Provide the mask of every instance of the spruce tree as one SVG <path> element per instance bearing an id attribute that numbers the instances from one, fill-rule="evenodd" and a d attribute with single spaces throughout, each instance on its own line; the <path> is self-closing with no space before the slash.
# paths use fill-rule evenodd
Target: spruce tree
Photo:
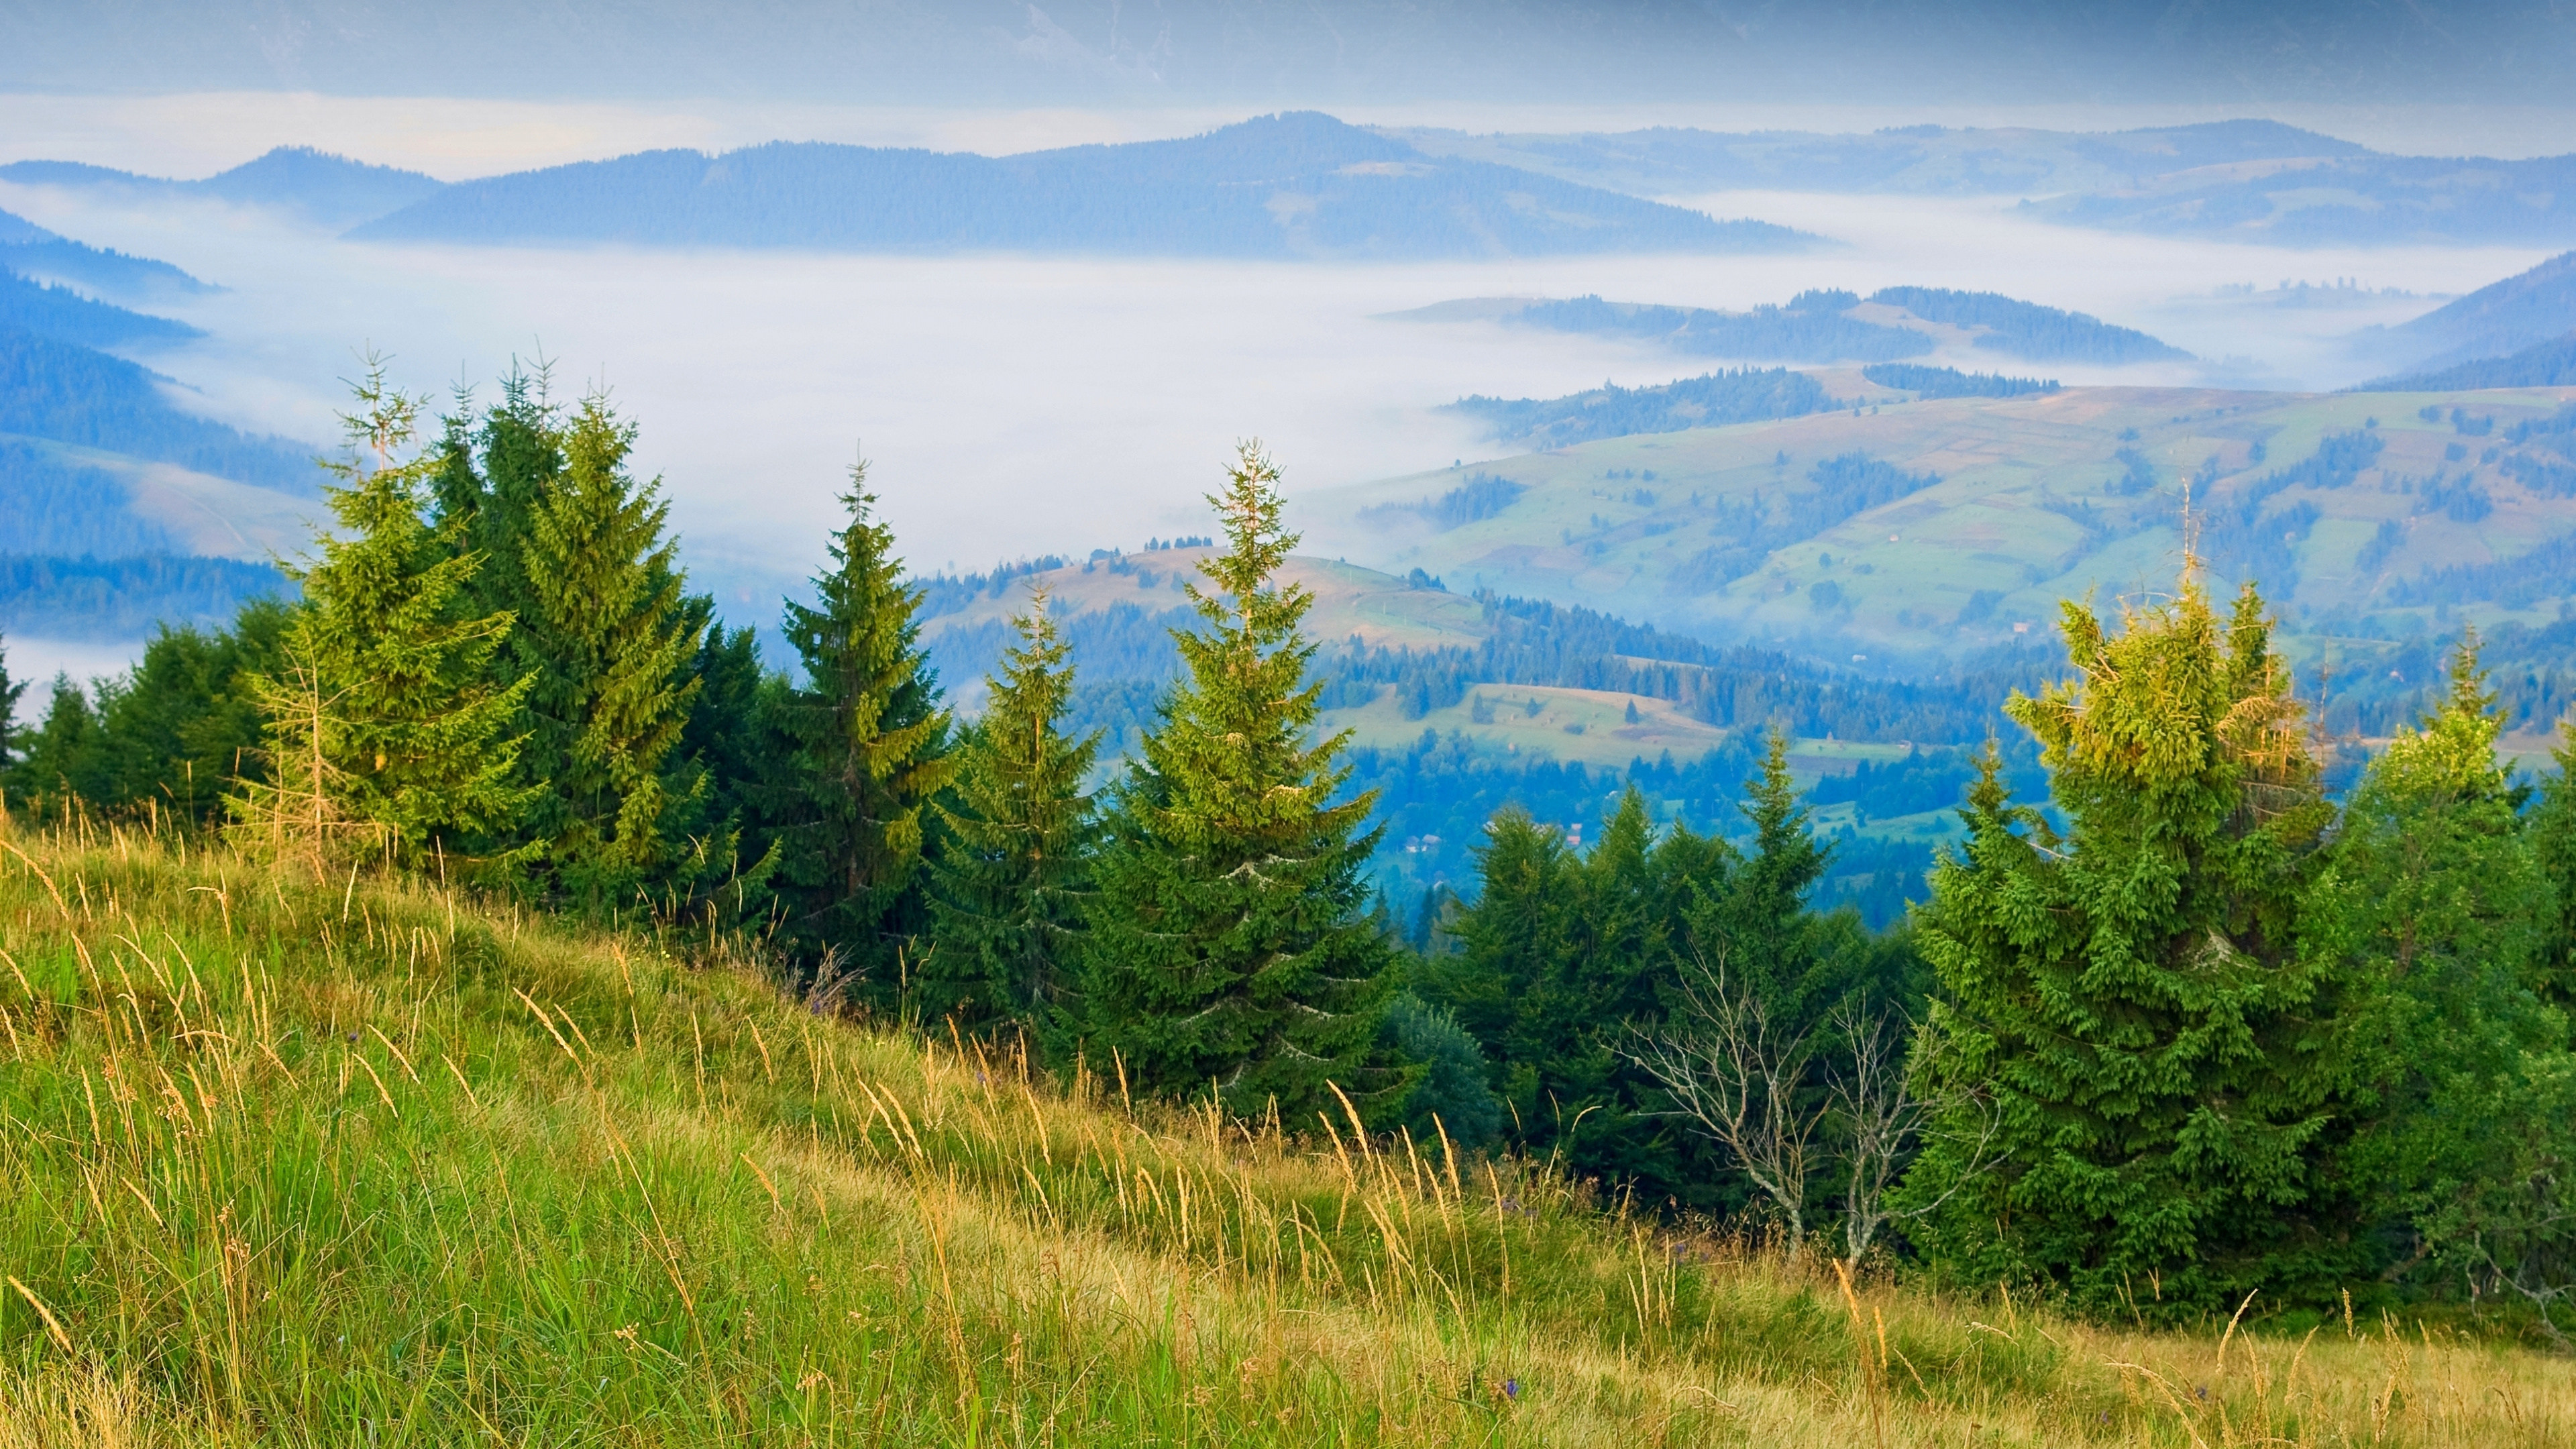
<path id="1" fill-rule="evenodd" d="M 835 970 L 858 973 L 860 999 L 895 1006 L 918 960 L 928 923 L 922 880 L 928 804 L 954 777 L 948 713 L 918 637 L 918 592 L 905 586 L 891 528 L 876 517 L 862 462 L 842 498 L 850 519 L 830 544 L 832 567 L 815 579 L 817 603 L 787 605 L 784 629 L 804 668 L 804 683 L 773 688 L 766 712 L 775 733 L 773 775 L 760 792 L 766 837 L 779 851 L 771 882 L 787 944 L 800 971 L 814 971 L 827 951 L 836 955 Z"/>
<path id="2" fill-rule="evenodd" d="M 766 901 L 766 880 L 776 864 L 775 855 L 754 847 L 756 796 L 766 766 L 762 693 L 769 683 L 751 627 L 728 630 L 714 616 L 712 599 L 700 594 L 687 599 L 691 627 L 699 631 L 700 643 L 690 673 L 696 689 L 678 751 L 683 770 L 698 777 L 685 780 L 684 809 L 673 819 L 674 838 L 685 840 L 689 859 L 676 861 L 661 883 L 665 914 L 690 921 L 743 923 Z"/>
<path id="3" fill-rule="evenodd" d="M 6 772 L 16 757 L 15 745 L 18 729 L 14 722 L 14 712 L 27 687 L 25 681 L 13 682 L 6 668 L 5 637 L 0 637 L 0 779 L 5 779 Z"/>
<path id="4" fill-rule="evenodd" d="M 2086 604 L 2067 604 L 2062 627 L 2079 677 L 2007 703 L 2007 713 L 2038 737 L 2067 826 L 2061 835 L 2036 808 L 2010 803 L 1991 746 L 1967 807 L 1968 841 L 1938 862 L 1917 937 L 1947 996 L 1933 1008 L 1941 1049 L 1923 1065 L 1960 1104 L 1904 1184 L 1914 1203 L 1953 1194 L 1909 1235 L 1950 1277 L 1971 1282 L 2054 1280 L 2079 1303 L 2124 1314 L 2196 1315 L 2259 1286 L 2312 1289 L 2355 1266 L 2335 1240 L 2333 1188 L 2319 1168 L 2333 1111 L 2332 974 L 2301 953 L 2295 927 L 2329 813 L 2260 599 L 2249 586 L 2224 621 L 2188 569 L 2179 598 L 2125 611 L 2125 630 L 2109 638 Z M 1971 1099 L 1995 1111 L 2002 1166 L 1976 1179 L 1969 1143 L 1982 1136 Z"/>
<path id="5" fill-rule="evenodd" d="M 1806 911 L 1806 901 L 1830 861 L 1830 850 L 1816 839 L 1789 768 L 1787 737 L 1775 729 L 1768 737 L 1758 775 L 1746 782 L 1739 810 L 1755 832 L 1750 856 L 1728 852 L 1723 873 L 1697 892 L 1684 908 L 1686 949 L 1765 1003 L 1774 1020 L 1799 1031 L 1821 1017 L 1824 967 Z"/>
<path id="6" fill-rule="evenodd" d="M 49 803 L 60 809 L 72 800 L 99 801 L 113 785 L 99 716 L 87 692 L 66 673 L 58 673 L 51 683 L 46 713 L 36 727 L 21 734 L 21 755 L 8 776 L 11 794 L 41 810 Z"/>
<path id="7" fill-rule="evenodd" d="M 2538 798 L 2530 810 L 2527 828 L 2535 860 L 2550 888 L 2540 916 L 2541 933 L 2530 970 L 2535 991 L 2561 1011 L 2576 1014 L 2576 716 L 2559 723 L 2563 742 L 2552 750 L 2555 768 L 2539 780 Z"/>
<path id="8" fill-rule="evenodd" d="M 713 607 L 686 594 L 657 481 L 638 483 L 626 470 L 636 431 L 597 393 L 566 409 L 550 397 L 550 370 L 543 364 L 503 379 L 501 400 L 474 426 L 462 395 L 427 472 L 441 533 L 459 554 L 481 555 L 470 607 L 509 614 L 518 622 L 490 664 L 495 683 L 527 685 L 517 779 L 533 802 L 515 835 L 488 843 L 508 856 L 536 892 L 599 909 L 647 899 L 665 910 L 733 870 L 731 839 L 708 817 L 706 772 L 682 746 L 701 684 L 697 670 Z"/>
<path id="9" fill-rule="evenodd" d="M 247 834 L 275 840 L 290 818 L 352 821 L 377 828 L 399 857 L 414 859 L 455 835 L 507 834 L 528 802 L 528 792 L 510 783 L 520 742 L 508 731 L 526 685 L 496 686 L 488 677 L 489 660 L 512 625 L 507 614 L 476 615 L 458 606 L 482 559 L 447 548 L 423 519 L 426 475 L 437 465 L 435 454 L 399 464 L 393 455 L 411 440 L 420 405 L 387 385 L 382 360 L 372 359 L 355 388 L 358 411 L 343 418 L 353 442 L 373 454 L 372 467 L 356 461 L 334 467 L 344 482 L 325 491 L 339 530 L 321 540 L 319 559 L 290 573 L 303 584 L 304 602 L 285 631 L 286 674 L 251 681 L 267 717 L 272 767 L 300 759 L 308 766 L 292 778 L 247 782 L 236 803 Z M 300 805 L 280 792 L 309 796 Z"/>
<path id="10" fill-rule="evenodd" d="M 924 1014 L 956 1013 L 972 1026 L 1018 1020 L 1049 1042 L 1067 1021 L 1070 978 L 1096 833 L 1092 803 L 1081 787 L 1097 755 L 1100 737 L 1068 738 L 1061 727 L 1074 680 L 1068 653 L 1041 588 L 1013 624 L 1019 636 L 990 681 L 988 710 L 961 740 L 952 801 L 933 804 L 946 829 L 932 871 L 933 950 L 923 965 Z"/>
<path id="11" fill-rule="evenodd" d="M 1348 776 L 1345 733 L 1313 740 L 1320 686 L 1304 678 L 1315 647 L 1298 632 L 1313 595 L 1279 575 L 1297 538 L 1282 527 L 1278 470 L 1255 444 L 1246 443 L 1215 496 L 1228 548 L 1198 565 L 1212 587 L 1185 585 L 1202 625 L 1174 636 L 1186 671 L 1141 742 L 1141 759 L 1116 789 L 1082 972 L 1089 1059 L 1144 1091 L 1177 1097 L 1215 1090 L 1228 1109 L 1251 1115 L 1274 1105 L 1284 1121 L 1311 1124 L 1320 1110 L 1338 1112 L 1333 1087 L 1358 1098 L 1402 1085 L 1369 1081 L 1366 1065 L 1392 978 L 1393 949 L 1370 920 L 1363 871 L 1379 835 L 1365 826 L 1375 792 L 1332 803 Z"/>
<path id="12" fill-rule="evenodd" d="M 1560 1153 L 1575 1173 L 1639 1186 L 1658 1201 L 1682 1188 L 1674 1155 L 1677 1135 L 1649 1114 L 1648 1081 L 1626 1052 L 1629 1024 L 1660 1015 L 1662 984 L 1669 979 L 1672 947 L 1670 905 L 1654 824 L 1641 791 L 1630 785 L 1586 855 L 1567 874 L 1567 938 L 1565 947 L 1527 993 L 1512 1050 L 1537 1067 L 1515 1100 L 1528 1148 Z"/>
<path id="13" fill-rule="evenodd" d="M 683 849 L 667 828 L 672 811 L 696 788 L 694 771 L 673 779 L 674 758 L 699 684 L 690 674 L 702 628 L 689 617 L 658 481 L 639 484 L 625 470 L 636 429 L 617 418 L 604 395 L 582 398 L 559 438 L 563 465 L 527 506 L 520 555 L 527 600 L 520 624 L 540 665 L 531 678 L 527 702 L 547 790 L 532 821 L 543 870 L 565 898 L 601 907 L 623 901 L 674 864 Z"/>
<path id="14" fill-rule="evenodd" d="M 2346 1109 L 2357 1129 L 2339 1157 L 2339 1176 L 2362 1189 L 2387 1242 L 2437 1223 L 2490 1171 L 2492 1133 L 2513 1111 L 2528 1055 L 2564 1047 L 2564 1019 L 2540 1001 L 2533 972 L 2552 898 L 2517 808 L 2522 794 L 2495 750 L 2502 724 L 2470 634 L 2454 653 L 2448 697 L 2420 728 L 2399 730 L 2353 791 L 2303 927 L 2311 952 L 2334 957 L 2345 975 L 2342 1035 L 2350 1077 Z"/>
<path id="15" fill-rule="evenodd" d="M 297 609 L 282 600 L 267 596 L 246 602 L 229 627 L 212 631 L 189 626 L 158 629 L 132 670 L 101 689 L 98 703 L 106 792 L 102 799 L 131 807 L 149 799 L 202 822 L 223 814 L 227 785 L 235 779 L 261 779 L 264 718 L 250 681 L 277 675 L 285 666 L 284 641 Z"/>

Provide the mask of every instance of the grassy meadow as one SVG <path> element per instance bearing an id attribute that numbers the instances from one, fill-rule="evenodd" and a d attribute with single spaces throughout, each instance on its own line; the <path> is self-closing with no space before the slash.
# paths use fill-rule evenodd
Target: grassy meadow
<path id="1" fill-rule="evenodd" d="M 1535 1163 L 1491 1162 L 1434 1142 L 1367 1140 L 1345 1123 L 1253 1123 L 1127 1101 L 1113 1062 L 1060 1087 L 975 1044 L 816 1016 L 706 941 L 574 927 L 415 882 L 287 876 L 181 838 L 97 829 L 0 837 L 0 1445 L 1264 1444 L 2543 1445 L 2576 1439 L 2576 1373 L 2497 1328 L 2340 1317 L 2288 1326 L 2263 1314 L 2181 1335 L 2070 1321 L 2024 1293 L 1914 1283 L 1625 1215 Z"/>

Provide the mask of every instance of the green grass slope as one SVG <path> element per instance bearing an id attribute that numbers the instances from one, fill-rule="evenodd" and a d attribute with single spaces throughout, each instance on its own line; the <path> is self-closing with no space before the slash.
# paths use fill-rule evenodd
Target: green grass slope
<path id="1" fill-rule="evenodd" d="M 1113 1073 L 1059 1089 L 986 1052 L 813 1015 L 734 964 L 692 962 L 699 941 L 576 930 L 412 883 L 302 880 L 178 841 L 97 834 L 0 842 L 0 1445 L 1342 1444 L 2364 1443 L 2551 1443 L 2576 1426 L 2576 1385 L 2556 1360 L 2418 1325 L 2329 1322 L 2313 1334 L 2149 1335 L 2064 1321 L 2020 1299 L 1986 1302 L 1865 1281 L 1853 1292 L 1820 1267 L 1603 1213 L 1540 1169 L 1296 1123 L 1306 1134 L 1126 1104 Z"/>
<path id="2" fill-rule="evenodd" d="M 1480 587 L 1574 603 L 1673 628 L 1915 668 L 2049 629 L 2060 599 L 2165 587 L 2180 564 L 2182 481 L 2195 473 L 2201 550 L 2223 579 L 2253 578 L 2306 635 L 2416 632 L 2460 615 L 2484 623 L 2552 621 L 2576 595 L 2576 576 L 2445 607 L 2409 584 L 2437 570 L 2508 563 L 2576 529 L 2576 497 L 2548 490 L 2558 475 L 2513 468 L 2505 433 L 2576 398 L 2569 388 L 2448 394 L 2270 394 L 2188 389 L 2072 388 L 2041 396 L 1904 401 L 1780 421 L 1610 439 L 1304 496 L 1298 502 L 1313 541 L 1390 572 L 1423 567 L 1462 591 Z M 1746 573 L 1726 578 L 1710 557 L 1746 539 L 1746 518 L 1811 489 L 1813 466 L 1853 452 L 1941 482 L 1771 546 Z M 2293 485 L 2264 497 L 2255 524 L 2313 505 L 2316 516 L 2279 541 L 2239 525 L 2231 510 L 2271 474 L 2296 469 L 2329 435 L 2366 430 L 2385 446 L 2349 484 Z M 1441 496 L 1480 473 L 1522 485 L 1506 508 L 1445 529 L 1414 504 Z M 2434 477 L 2455 490 L 2465 482 L 2486 504 L 2435 504 Z M 2454 407 L 2493 428 L 2464 436 L 2449 419 Z"/>

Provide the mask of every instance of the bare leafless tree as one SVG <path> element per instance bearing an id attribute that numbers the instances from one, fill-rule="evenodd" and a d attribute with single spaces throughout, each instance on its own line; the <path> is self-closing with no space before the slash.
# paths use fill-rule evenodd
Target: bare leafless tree
<path id="1" fill-rule="evenodd" d="M 1681 1114 L 1728 1152 L 1785 1219 L 1791 1252 L 1802 1245 L 1812 1146 L 1826 1107 L 1800 1104 L 1813 1053 L 1809 1036 L 1774 1026 L 1763 1001 L 1726 980 L 1722 960 L 1715 968 L 1695 957 L 1687 963 L 1678 1006 L 1660 1029 L 1632 1031 L 1631 1058 L 1661 1085 Z"/>
<path id="2" fill-rule="evenodd" d="M 1926 1216 L 1995 1164 L 1992 1151 L 1999 1123 L 1990 1099 L 1954 1093 L 1921 1092 L 1922 1070 L 1941 1047 L 1930 1023 L 1905 1032 L 1896 1025 L 1902 1018 L 1871 1013 L 1856 1001 L 1847 1001 L 1829 1014 L 1829 1024 L 1848 1046 L 1849 1056 L 1828 1097 L 1847 1136 L 1845 1214 L 1846 1261 L 1856 1269 L 1881 1229 L 1889 1223 Z M 1957 1144 L 1963 1151 L 1962 1168 L 1938 1197 L 1894 1209 L 1887 1200 L 1902 1167 L 1931 1134 L 1956 1131 L 1961 1120 L 1971 1124 Z"/>

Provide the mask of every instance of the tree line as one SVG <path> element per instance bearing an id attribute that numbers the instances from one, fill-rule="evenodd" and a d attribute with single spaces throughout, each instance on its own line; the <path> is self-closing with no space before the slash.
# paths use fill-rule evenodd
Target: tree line
<path id="1" fill-rule="evenodd" d="M 2070 604 L 2062 625 L 2074 672 L 2006 707 L 2036 744 L 2048 795 L 2016 798 L 2000 748 L 1982 753 L 1960 846 L 1943 852 L 1908 920 L 1884 932 L 1811 904 L 1831 865 L 1776 735 L 1747 764 L 1738 841 L 1662 820 L 1632 781 L 1588 845 L 1508 804 L 1486 823 L 1472 895 L 1431 892 L 1404 922 L 1367 887 L 1377 796 L 1353 789 L 1348 739 L 1316 731 L 1321 695 L 1274 464 L 1247 444 L 1212 497 L 1222 542 L 1187 587 L 1180 664 L 1122 768 L 1101 770 L 1100 733 L 1072 727 L 1076 673 L 1062 627 L 1034 591 L 974 721 L 954 719 L 918 636 L 921 603 L 858 467 L 812 601 L 785 609 L 796 674 L 773 668 L 685 582 L 658 493 L 627 470 L 635 430 L 599 395 L 559 404 L 537 373 L 420 441 L 424 410 L 375 369 L 358 384 L 351 459 L 327 494 L 337 525 L 299 569 L 300 603 L 256 602 L 226 631 L 170 630 L 99 700 L 63 683 L 36 728 L 0 739 L 13 810 L 65 811 L 77 796 L 187 815 L 284 864 L 438 872 L 580 915 L 657 921 L 745 943 L 811 1005 L 1025 1042 L 1041 1064 L 1318 1133 L 1395 1132 L 1438 1150 L 1508 1149 L 1546 1159 L 1640 1209 L 1754 1223 L 1855 1259 L 1890 1253 L 1955 1281 L 2046 1287 L 2099 1314 L 2173 1320 L 2262 1301 L 2294 1312 L 2407 1295 L 2514 1300 L 2553 1326 L 2576 1279 L 2576 1228 L 2564 1187 L 2576 1141 L 2576 799 L 2565 757 L 2536 783 L 2510 770 L 2473 638 L 2454 651 L 2448 692 L 2335 799 L 2255 590 L 2221 611 L 2189 568 L 2176 595 L 2127 608 L 2115 628 Z"/>

